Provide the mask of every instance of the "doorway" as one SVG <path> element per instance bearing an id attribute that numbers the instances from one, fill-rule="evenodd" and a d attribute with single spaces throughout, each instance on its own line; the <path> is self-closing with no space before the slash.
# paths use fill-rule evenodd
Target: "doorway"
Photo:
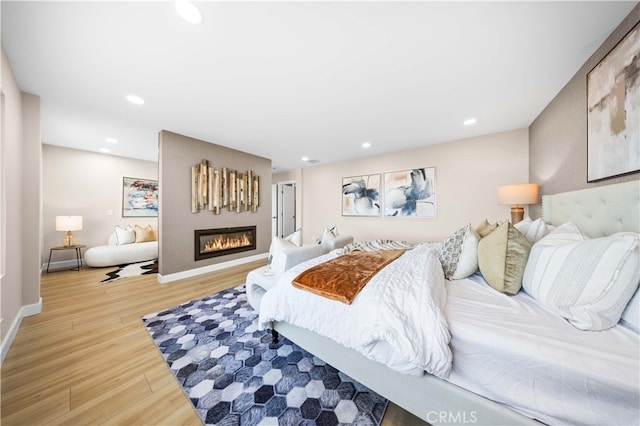
<path id="1" fill-rule="evenodd" d="M 272 228 L 274 235 L 282 238 L 289 235 L 295 231 L 296 227 L 296 184 L 294 180 L 287 182 L 282 182 L 272 185 Z"/>

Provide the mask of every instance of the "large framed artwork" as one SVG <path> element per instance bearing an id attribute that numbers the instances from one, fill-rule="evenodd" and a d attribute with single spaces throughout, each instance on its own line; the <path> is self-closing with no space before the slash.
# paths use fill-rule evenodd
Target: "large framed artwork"
<path id="1" fill-rule="evenodd" d="M 640 171 L 640 24 L 636 24 L 634 28 L 627 34 L 587 76 L 587 120 L 588 124 L 587 147 L 588 164 L 587 181 L 590 182 Z"/>
<path id="2" fill-rule="evenodd" d="M 342 178 L 342 216 L 380 216 L 381 212 L 380 203 L 380 195 L 381 174 L 368 175 Z"/>
<path id="3" fill-rule="evenodd" d="M 122 217 L 158 217 L 158 180 L 153 180 L 127 177 L 123 177 L 123 186 Z"/>
<path id="4" fill-rule="evenodd" d="M 437 210 L 436 199 L 436 191 L 435 168 L 431 167 L 386 173 L 384 175 L 384 217 L 393 217 L 435 218 Z"/>

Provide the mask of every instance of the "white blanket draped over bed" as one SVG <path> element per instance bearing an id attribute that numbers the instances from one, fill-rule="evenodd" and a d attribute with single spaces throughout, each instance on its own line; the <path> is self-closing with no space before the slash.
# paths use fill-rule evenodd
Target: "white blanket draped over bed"
<path id="1" fill-rule="evenodd" d="M 303 270 L 340 255 L 335 251 L 295 266 L 284 274 L 275 286 L 264 295 L 260 307 L 259 326 L 267 329 L 272 321 L 283 321 L 309 330 L 328 337 L 345 346 L 356 350 L 371 359 L 385 364 L 391 368 L 407 374 L 421 374 L 425 371 L 441 378 L 447 378 L 451 369 L 452 355 L 449 347 L 450 335 L 444 312 L 447 297 L 442 268 L 437 255 L 440 244 L 426 243 L 409 250 L 374 276 L 354 300 L 351 305 L 325 298 L 291 286 L 291 281 Z"/>

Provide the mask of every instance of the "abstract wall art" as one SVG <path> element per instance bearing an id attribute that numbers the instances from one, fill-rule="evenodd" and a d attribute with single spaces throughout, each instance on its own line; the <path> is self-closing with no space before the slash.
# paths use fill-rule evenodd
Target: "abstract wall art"
<path id="1" fill-rule="evenodd" d="M 363 175 L 362 176 L 348 177 L 342 179 L 342 216 L 380 216 L 381 212 L 380 200 L 381 174 Z"/>
<path id="2" fill-rule="evenodd" d="M 436 193 L 435 168 L 422 168 L 386 173 L 384 175 L 384 217 L 392 217 L 435 218 L 437 210 L 436 201 Z"/>
<path id="3" fill-rule="evenodd" d="M 587 161 L 588 165 L 587 180 L 589 182 L 640 171 L 640 24 L 636 24 L 634 28 L 627 34 L 587 76 Z"/>
<path id="4" fill-rule="evenodd" d="M 127 177 L 123 177 L 123 190 L 122 217 L 158 217 L 158 180 L 153 180 Z"/>

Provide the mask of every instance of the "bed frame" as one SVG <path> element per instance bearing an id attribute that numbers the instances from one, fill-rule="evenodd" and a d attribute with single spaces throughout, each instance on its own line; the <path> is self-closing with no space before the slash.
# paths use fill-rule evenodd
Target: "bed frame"
<path id="1" fill-rule="evenodd" d="M 329 339 L 295 326 L 281 322 L 275 322 L 274 329 L 284 336 L 401 407 L 433 425 L 444 424 L 523 425 L 540 423 L 507 407 L 428 374 L 418 377 L 399 373 Z M 547 196 L 543 196 L 543 218 L 548 224 L 557 225 L 571 221 L 590 237 L 602 236 L 622 231 L 640 232 L 640 180 L 598 187 Z"/>

